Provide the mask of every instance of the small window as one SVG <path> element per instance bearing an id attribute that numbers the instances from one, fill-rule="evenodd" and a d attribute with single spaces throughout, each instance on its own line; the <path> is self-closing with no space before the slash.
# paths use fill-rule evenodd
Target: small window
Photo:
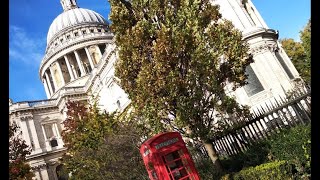
<path id="1" fill-rule="evenodd" d="M 55 147 L 58 146 L 58 143 L 56 139 L 52 139 L 50 142 L 51 147 Z"/>
<path id="2" fill-rule="evenodd" d="M 60 39 L 61 44 L 63 41 L 63 39 Z"/>
<path id="3" fill-rule="evenodd" d="M 121 107 L 120 101 L 118 99 L 116 103 L 118 108 L 120 109 Z"/>
<path id="4" fill-rule="evenodd" d="M 97 29 L 98 32 L 101 32 L 101 29 Z"/>
<path id="5" fill-rule="evenodd" d="M 66 38 L 69 39 L 70 39 L 70 35 L 67 35 Z"/>
<path id="6" fill-rule="evenodd" d="M 94 31 L 94 29 L 90 29 L 90 32 L 93 33 Z"/>
<path id="7" fill-rule="evenodd" d="M 75 32 L 74 35 L 77 36 L 78 36 L 78 32 Z"/>
<path id="8" fill-rule="evenodd" d="M 54 46 L 57 46 L 59 44 L 57 43 L 56 42 Z"/>
<path id="9" fill-rule="evenodd" d="M 82 34 L 86 34 L 86 33 L 85 29 L 83 32 L 82 30 Z"/>
<path id="10" fill-rule="evenodd" d="M 80 77 L 81 75 L 81 70 L 79 69 L 77 69 L 78 76 Z"/>

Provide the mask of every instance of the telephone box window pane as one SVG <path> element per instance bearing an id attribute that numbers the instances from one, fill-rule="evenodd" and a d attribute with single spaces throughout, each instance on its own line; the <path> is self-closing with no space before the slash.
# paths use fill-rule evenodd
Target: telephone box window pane
<path id="1" fill-rule="evenodd" d="M 170 176 L 172 180 L 177 180 L 184 177 L 188 176 L 188 174 L 186 170 L 182 161 L 183 153 L 181 150 L 179 152 L 177 151 L 171 153 L 163 157 L 164 160 L 167 168 L 167 170 L 171 176 Z M 187 180 L 190 178 L 184 178 Z"/>
<path id="2" fill-rule="evenodd" d="M 245 90 L 249 97 L 255 94 L 264 90 L 264 89 L 258 78 L 252 68 L 251 65 L 250 65 L 246 67 L 246 73 L 248 76 L 247 82 L 249 83 L 244 86 L 244 90 Z"/>
<path id="3" fill-rule="evenodd" d="M 155 171 L 152 171 L 151 173 L 153 178 L 156 180 L 158 179 L 157 175 Z"/>
<path id="4" fill-rule="evenodd" d="M 174 152 L 169 154 L 165 156 L 166 163 L 167 162 L 172 161 L 178 158 L 180 158 L 180 157 L 177 151 Z"/>

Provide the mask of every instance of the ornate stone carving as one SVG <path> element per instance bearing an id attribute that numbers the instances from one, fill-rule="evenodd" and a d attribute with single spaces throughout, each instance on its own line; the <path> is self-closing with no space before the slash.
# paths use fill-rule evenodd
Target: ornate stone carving
<path id="1" fill-rule="evenodd" d="M 33 118 L 33 114 L 29 112 L 30 113 L 26 113 L 20 114 L 20 119 L 21 121 L 32 120 Z"/>
<path id="2" fill-rule="evenodd" d="M 267 45 L 269 50 L 273 52 L 277 51 L 279 48 L 277 44 L 275 43 L 273 44 L 269 44 Z"/>
<path id="3" fill-rule="evenodd" d="M 47 169 L 49 165 L 47 164 L 49 163 L 46 163 L 42 164 L 31 167 L 32 170 L 38 170 L 43 169 Z"/>
<path id="4" fill-rule="evenodd" d="M 254 46 L 250 48 L 250 52 L 255 55 L 256 54 L 265 53 L 263 52 L 269 51 L 274 52 L 279 49 L 278 45 L 275 43 L 265 43 L 267 44 L 263 44 L 256 46 Z"/>

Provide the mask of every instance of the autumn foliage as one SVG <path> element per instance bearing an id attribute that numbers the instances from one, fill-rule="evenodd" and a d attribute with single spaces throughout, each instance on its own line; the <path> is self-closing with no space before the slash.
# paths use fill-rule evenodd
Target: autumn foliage
<path id="1" fill-rule="evenodd" d="M 62 135 L 65 145 L 68 149 L 61 162 L 64 166 L 64 173 L 67 174 L 72 173 L 71 179 L 86 179 L 90 180 L 109 179 L 141 179 L 147 177 L 139 151 L 138 146 L 140 139 L 133 129 L 127 125 L 118 122 L 115 114 L 108 114 L 100 112 L 95 103 L 91 105 L 86 102 L 77 101 L 73 102 L 69 101 L 67 104 L 67 119 L 63 122 L 64 128 Z"/>
<path id="2" fill-rule="evenodd" d="M 13 124 L 9 124 L 9 179 L 12 180 L 31 180 L 34 175 L 29 164 L 26 163 L 26 156 L 30 154 L 31 152 L 31 148 L 26 144 L 27 143 L 18 136 L 22 134 L 19 132 L 19 128 L 15 122 L 11 123 Z"/>
<path id="3" fill-rule="evenodd" d="M 149 129 L 149 133 L 153 134 L 163 131 L 173 130 L 178 131 L 184 135 L 204 143 L 209 143 L 211 138 L 223 132 L 234 121 L 239 121 L 248 115 L 248 109 L 239 105 L 234 98 L 228 95 L 225 91 L 231 91 L 246 84 L 247 75 L 245 69 L 253 61 L 251 56 L 248 52 L 248 46 L 243 40 L 241 32 L 235 28 L 231 22 L 223 19 L 219 11 L 219 6 L 211 4 L 210 0 L 179 0 L 175 1 L 169 0 L 137 0 L 133 1 L 119 0 L 109 0 L 111 7 L 110 21 L 112 21 L 111 29 L 115 36 L 119 54 L 115 74 L 120 80 L 120 85 L 130 97 L 132 109 L 129 116 L 136 121 L 143 122 Z M 211 145 L 210 151 L 214 162 L 217 158 Z"/>

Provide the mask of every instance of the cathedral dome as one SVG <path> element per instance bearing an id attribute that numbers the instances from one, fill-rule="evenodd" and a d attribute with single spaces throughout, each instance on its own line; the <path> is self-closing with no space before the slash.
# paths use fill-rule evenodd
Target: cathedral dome
<path id="1" fill-rule="evenodd" d="M 57 17 L 54 20 L 50 26 L 47 36 L 47 45 L 48 45 L 55 35 L 68 28 L 73 27 L 80 25 L 87 24 L 107 24 L 106 20 L 103 17 L 103 16 L 91 10 L 86 9 L 82 8 L 75 8 L 65 11 Z"/>

